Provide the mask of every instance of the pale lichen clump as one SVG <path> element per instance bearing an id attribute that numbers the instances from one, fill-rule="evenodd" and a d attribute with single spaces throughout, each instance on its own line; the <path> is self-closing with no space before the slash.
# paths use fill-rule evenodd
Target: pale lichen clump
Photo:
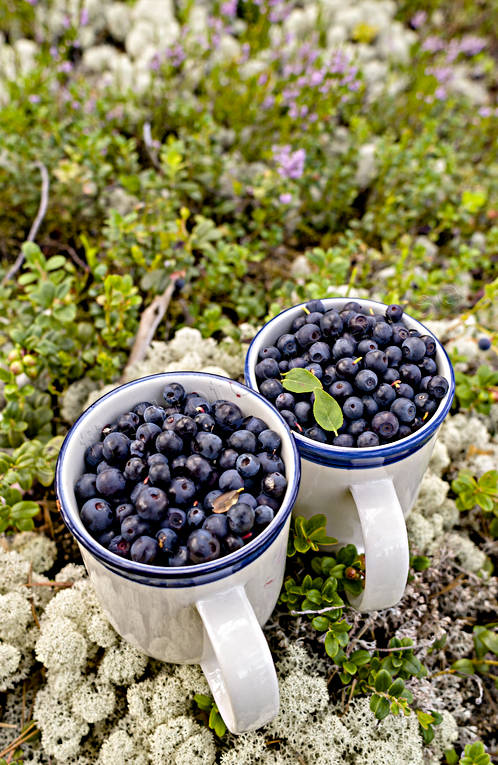
<path id="1" fill-rule="evenodd" d="M 15 535 L 13 539 L 12 548 L 19 553 L 22 557 L 31 562 L 34 571 L 39 572 L 44 572 L 49 570 L 54 564 L 56 559 L 57 551 L 56 545 L 54 541 L 41 534 L 34 532 L 23 532 L 25 533 Z"/>

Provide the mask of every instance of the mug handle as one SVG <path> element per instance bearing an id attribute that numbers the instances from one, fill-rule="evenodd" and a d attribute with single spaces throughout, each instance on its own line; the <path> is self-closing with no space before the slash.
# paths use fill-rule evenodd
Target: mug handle
<path id="1" fill-rule="evenodd" d="M 274 663 L 266 640 L 243 586 L 239 585 L 196 603 L 196 607 L 201 617 L 207 637 L 201 667 L 205 675 L 220 713 L 229 730 L 235 735 L 261 727 L 275 717 L 279 710 L 279 690 Z"/>
<path id="2" fill-rule="evenodd" d="M 357 610 L 364 611 L 379 610 L 393 606 L 401 600 L 406 584 L 409 566 L 409 552 L 406 525 L 399 499 L 391 478 L 360 484 L 351 485 L 350 490 L 356 505 L 363 535 L 365 558 L 365 587 L 360 595 L 349 600 Z"/>

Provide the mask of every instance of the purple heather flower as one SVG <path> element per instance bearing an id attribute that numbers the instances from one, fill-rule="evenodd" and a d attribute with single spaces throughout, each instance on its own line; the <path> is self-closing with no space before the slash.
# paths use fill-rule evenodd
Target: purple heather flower
<path id="1" fill-rule="evenodd" d="M 40 96 L 36 94 L 30 94 L 28 98 L 29 102 L 33 104 L 39 103 L 41 100 Z"/>
<path id="2" fill-rule="evenodd" d="M 419 10 L 411 17 L 410 23 L 413 29 L 417 29 L 425 23 L 427 19 L 427 13 L 423 10 Z"/>
<path id="3" fill-rule="evenodd" d="M 474 56 L 483 50 L 486 46 L 486 40 L 480 37 L 473 35 L 466 35 L 460 40 L 459 47 L 461 52 L 469 56 Z"/>
<path id="4" fill-rule="evenodd" d="M 491 108 L 487 106 L 483 106 L 479 108 L 478 113 L 481 117 L 486 118 L 490 116 L 491 116 L 492 112 Z"/>
<path id="5" fill-rule="evenodd" d="M 292 153 L 290 145 L 285 145 L 281 147 L 277 146 L 272 147 L 274 158 L 278 165 L 278 173 L 283 177 L 294 179 L 300 178 L 303 173 L 306 154 L 305 149 L 299 149 Z"/>
<path id="6" fill-rule="evenodd" d="M 63 16 L 62 23 L 64 27 L 64 28 L 68 29 L 71 25 L 71 21 L 69 15 L 66 14 Z"/>
<path id="7" fill-rule="evenodd" d="M 237 0 L 226 0 L 226 2 L 223 2 L 221 6 L 221 14 L 231 18 L 235 17 L 237 10 Z"/>
<path id="8" fill-rule="evenodd" d="M 437 81 L 442 84 L 449 82 L 454 76 L 454 72 L 451 67 L 445 66 L 447 67 L 428 67 L 425 71 L 425 73 L 434 76 Z"/>
<path id="9" fill-rule="evenodd" d="M 64 61 L 60 64 L 59 69 L 59 71 L 68 74 L 73 70 L 73 66 L 72 62 L 68 61 Z"/>
<path id="10" fill-rule="evenodd" d="M 265 98 L 262 103 L 262 107 L 265 109 L 269 109 L 274 106 L 275 100 L 274 96 L 269 94 Z"/>
<path id="11" fill-rule="evenodd" d="M 85 26 L 88 24 L 89 20 L 89 16 L 88 9 L 84 7 L 81 11 L 80 16 L 80 24 L 81 26 Z"/>
<path id="12" fill-rule="evenodd" d="M 443 40 L 440 37 L 432 35 L 434 36 L 429 36 L 423 41 L 422 46 L 422 50 L 430 52 L 437 52 L 444 49 L 445 45 Z"/>
<path id="13" fill-rule="evenodd" d="M 282 204 L 286 205 L 291 203 L 292 201 L 292 194 L 290 193 L 283 193 L 279 195 L 279 200 Z"/>
<path id="14" fill-rule="evenodd" d="M 27 0 L 28 3 L 33 6 L 37 4 L 37 0 Z"/>
<path id="15" fill-rule="evenodd" d="M 446 89 L 442 86 L 438 86 L 435 91 L 434 96 L 439 100 L 443 100 L 447 97 L 447 93 Z"/>

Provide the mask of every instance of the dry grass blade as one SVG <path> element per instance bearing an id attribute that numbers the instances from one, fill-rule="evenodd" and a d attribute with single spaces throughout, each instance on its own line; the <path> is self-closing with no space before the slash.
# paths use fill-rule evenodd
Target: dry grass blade
<path id="1" fill-rule="evenodd" d="M 0 752 L 0 758 L 12 752 L 21 745 L 38 733 L 38 729 L 35 728 L 36 723 L 32 722 L 27 728 Z"/>
<path id="2" fill-rule="evenodd" d="M 227 512 L 230 508 L 238 502 L 238 497 L 241 492 L 243 492 L 243 488 L 238 488 L 240 489 L 230 491 L 223 494 L 216 498 L 213 502 L 212 506 L 213 512 L 219 514 Z"/>

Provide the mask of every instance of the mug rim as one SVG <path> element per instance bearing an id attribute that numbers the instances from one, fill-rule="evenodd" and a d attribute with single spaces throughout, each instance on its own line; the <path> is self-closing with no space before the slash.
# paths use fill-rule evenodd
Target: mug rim
<path id="1" fill-rule="evenodd" d="M 454 371 L 448 355 L 441 342 L 422 322 L 403 312 L 410 322 L 417 325 L 433 338 L 447 363 L 449 379 L 449 387 L 434 416 L 418 431 L 394 442 L 373 447 L 343 447 L 325 444 L 309 438 L 293 430 L 292 435 L 298 444 L 301 456 L 320 463 L 329 464 L 333 461 L 342 466 L 355 463 L 355 467 L 368 467 L 373 461 L 377 467 L 380 460 L 392 459 L 399 455 L 405 456 L 405 451 L 411 453 L 426 443 L 440 426 L 447 415 L 452 404 L 455 387 Z M 256 334 L 249 345 L 244 364 L 245 382 L 253 390 L 258 391 L 254 369 L 256 361 L 254 357 L 261 341 L 261 337 L 273 323 L 290 313 L 296 312 L 311 301 L 307 300 L 285 309 L 268 321 Z M 345 303 L 354 301 L 372 306 L 380 306 L 385 309 L 387 304 L 366 298 L 352 296 L 346 297 L 334 297 L 316 298 L 325 303 L 332 301 Z"/>
<path id="2" fill-rule="evenodd" d="M 108 568 L 129 578 L 145 578 L 153 580 L 205 580 L 205 576 L 218 574 L 217 578 L 222 578 L 224 569 L 229 568 L 228 574 L 251 562 L 267 549 L 283 528 L 291 512 L 297 498 L 301 479 L 300 458 L 296 444 L 284 420 L 276 409 L 258 392 L 242 383 L 231 378 L 209 373 L 180 371 L 157 373 L 132 380 L 117 387 L 102 396 L 82 412 L 66 434 L 58 456 L 55 473 L 55 488 L 59 510 L 66 526 L 78 542 L 95 558 Z M 138 386 L 145 380 L 157 379 L 178 381 L 186 377 L 200 379 L 215 379 L 232 385 L 258 398 L 264 405 L 271 417 L 277 417 L 289 435 L 290 457 L 291 467 L 294 473 L 293 485 L 288 484 L 287 495 L 270 524 L 256 537 L 238 550 L 211 561 L 194 565 L 173 567 L 147 564 L 125 559 L 110 551 L 98 542 L 82 525 L 83 532 L 74 520 L 67 494 L 64 475 L 64 460 L 70 443 L 75 434 L 83 425 L 88 416 L 123 390 Z"/>

